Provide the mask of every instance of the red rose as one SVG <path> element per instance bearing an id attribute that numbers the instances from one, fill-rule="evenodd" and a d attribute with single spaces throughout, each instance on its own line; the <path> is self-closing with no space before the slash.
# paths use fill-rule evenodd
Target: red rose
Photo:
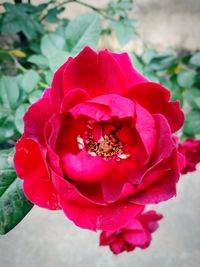
<path id="1" fill-rule="evenodd" d="M 144 249 L 149 246 L 152 239 L 151 234 L 156 231 L 159 226 L 157 221 L 161 220 L 164 216 L 162 214 L 158 214 L 152 210 L 147 212 L 146 212 L 137 216 L 123 228 L 116 231 L 102 231 L 100 237 L 100 246 L 109 246 L 111 250 L 114 254 L 118 254 L 124 251 L 133 251 L 137 247 L 141 247 L 139 248 Z"/>
<path id="2" fill-rule="evenodd" d="M 132 67 L 127 53 L 119 54 L 111 53 L 106 50 L 97 53 L 87 47 L 76 58 L 71 58 L 57 70 L 54 76 L 51 88 L 46 90 L 43 97 L 31 106 L 24 116 L 24 134 L 16 145 L 16 152 L 14 160 L 16 170 L 19 177 L 24 180 L 24 191 L 28 199 L 39 206 L 50 209 L 63 209 L 67 217 L 80 227 L 91 229 L 112 230 L 121 228 L 126 224 L 143 209 L 143 205 L 167 200 L 176 194 L 176 184 L 179 178 L 179 171 L 182 160 L 177 150 L 177 140 L 171 134 L 182 126 L 184 118 L 178 102 L 169 102 L 170 95 L 169 91 L 160 85 L 148 81 Z"/>
<path id="3" fill-rule="evenodd" d="M 186 174 L 186 173 L 195 171 L 196 170 L 196 166 L 200 161 L 200 140 L 187 139 L 182 143 L 179 144 L 179 150 L 185 157 L 185 162 L 186 162 L 185 166 L 181 171 L 182 174 Z"/>

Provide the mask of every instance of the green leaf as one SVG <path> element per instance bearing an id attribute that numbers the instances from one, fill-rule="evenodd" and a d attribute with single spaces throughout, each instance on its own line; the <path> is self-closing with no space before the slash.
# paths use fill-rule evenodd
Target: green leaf
<path id="1" fill-rule="evenodd" d="M 192 57 L 191 56 L 190 63 L 198 67 L 200 67 L 200 52 L 195 53 Z"/>
<path id="2" fill-rule="evenodd" d="M 125 45 L 133 38 L 134 34 L 134 28 L 132 24 L 127 23 L 127 20 L 123 21 L 123 20 L 121 21 L 112 21 L 110 24 L 111 30 L 112 28 L 115 32 L 115 34 L 119 42 L 123 47 Z"/>
<path id="3" fill-rule="evenodd" d="M 39 76 L 38 73 L 33 70 L 30 70 L 26 72 L 23 77 L 22 82 L 22 86 L 24 90 L 26 93 L 30 93 L 36 86 L 39 80 Z"/>
<path id="4" fill-rule="evenodd" d="M 65 36 L 67 44 L 68 51 L 73 55 L 75 55 L 81 51 L 84 47 L 88 45 L 92 48 L 95 48 L 100 35 L 101 30 L 100 19 L 98 14 L 94 12 L 90 13 L 88 13 L 81 15 L 73 20 L 69 22 L 69 23 L 66 28 L 65 32 Z"/>
<path id="5" fill-rule="evenodd" d="M 17 178 L 13 166 L 13 160 L 14 148 L 0 151 L 0 164 L 1 168 L 0 169 L 0 234 L 5 234 L 18 224 L 25 216 L 30 210 L 34 205 L 28 201 L 24 195 L 22 188 L 22 181 Z"/>
<path id="6" fill-rule="evenodd" d="M 70 55 L 68 52 L 62 51 L 56 51 L 56 52 L 52 54 L 52 55 L 48 57 L 50 70 L 53 72 L 54 72 L 67 60 Z"/>
<path id="7" fill-rule="evenodd" d="M 23 32 L 26 37 L 30 40 L 36 37 L 38 33 L 43 34 L 44 32 L 42 24 L 38 22 L 37 12 L 36 14 L 37 7 L 27 4 L 23 4 L 23 3 L 15 5 L 8 3 L 4 3 L 4 7 L 7 11 L 3 14 L 2 25 L 1 29 L 3 33 L 14 33 Z"/>
<path id="8" fill-rule="evenodd" d="M 7 189 L 0 198 L 0 234 L 5 234 L 15 227 L 26 215 L 31 209 L 34 205 L 32 203 L 28 201 L 23 192 L 22 187 L 22 181 L 17 178 L 13 182 Z"/>
<path id="9" fill-rule="evenodd" d="M 179 73 L 178 72 L 177 79 L 177 80 L 180 86 L 184 88 L 187 88 L 188 89 L 192 87 L 192 86 L 195 82 L 195 73 L 196 75 L 195 71 L 194 71 L 190 69 L 186 70 L 185 70 Z"/>
<path id="10" fill-rule="evenodd" d="M 27 110 L 29 106 L 28 104 L 24 104 L 20 106 L 19 107 L 16 111 L 15 116 L 15 124 L 16 128 L 18 131 L 18 132 L 22 134 L 24 129 L 24 125 L 23 118 L 24 114 Z"/>
<path id="11" fill-rule="evenodd" d="M 36 90 L 32 92 L 29 96 L 29 101 L 31 104 L 37 101 L 41 96 L 43 92 L 40 90 Z"/>
<path id="12" fill-rule="evenodd" d="M 20 91 L 17 80 L 17 77 L 5 76 L 4 75 L 0 81 L 0 103 L 1 103 L 6 107 L 14 108 L 17 107 L 18 103 L 19 95 L 20 97 Z"/>
<path id="13" fill-rule="evenodd" d="M 150 64 L 149 67 L 150 68 L 155 71 L 159 71 L 166 70 L 170 67 L 174 65 L 177 61 L 177 58 L 173 53 L 167 52 L 156 55 L 152 58 L 149 64 Z"/>
<path id="14" fill-rule="evenodd" d="M 59 51 L 64 51 L 65 45 L 65 41 L 64 37 L 61 36 L 57 34 L 53 33 L 49 33 L 44 36 L 41 41 L 41 50 L 42 54 L 48 58 L 54 55 L 55 54 Z"/>
<path id="15" fill-rule="evenodd" d="M 138 55 L 132 52 L 133 53 L 129 53 L 129 55 L 131 59 L 133 65 L 139 72 L 143 73 L 143 69 L 144 65 L 143 66 L 142 60 Z"/>
<path id="16" fill-rule="evenodd" d="M 190 106 L 197 109 L 200 109 L 200 90 L 196 88 L 192 88 L 188 90 L 187 89 L 184 93 L 184 96 L 187 100 Z"/>
<path id="17" fill-rule="evenodd" d="M 58 20 L 57 16 L 59 12 L 56 8 L 53 8 L 49 9 L 47 16 L 46 14 L 45 20 L 50 23 L 57 23 L 58 21 Z"/>
<path id="18" fill-rule="evenodd" d="M 13 115 L 9 114 L 8 116 L 3 116 L 5 117 L 1 118 L 1 123 L 0 128 L 1 128 L 0 133 L 0 143 L 4 143 L 15 134 L 14 119 Z M 1 117 L 1 113 L 0 116 Z"/>
<path id="19" fill-rule="evenodd" d="M 146 48 L 143 55 L 143 60 L 146 65 L 148 65 L 153 58 L 157 55 L 157 52 L 155 50 L 148 48 Z"/>
<path id="20" fill-rule="evenodd" d="M 159 78 L 154 71 L 151 70 L 147 67 L 145 67 L 143 73 L 150 81 L 155 82 L 159 82 Z"/>
<path id="21" fill-rule="evenodd" d="M 185 121 L 183 129 L 183 132 L 187 135 L 192 136 L 200 133 L 200 110 L 195 109 L 188 112 L 185 117 Z"/>
<path id="22" fill-rule="evenodd" d="M 52 71 L 50 70 L 48 70 L 45 74 L 45 80 L 47 84 L 51 84 L 53 76 L 54 75 Z"/>
<path id="23" fill-rule="evenodd" d="M 48 64 L 48 60 L 45 56 L 41 55 L 33 55 L 28 58 L 28 62 L 35 64 L 40 67 L 41 65 L 42 67 L 45 66 L 45 67 L 48 66 L 49 62 Z"/>
<path id="24" fill-rule="evenodd" d="M 13 160 L 14 150 L 13 148 L 11 149 L 1 150 L 0 153 L 0 164 L 1 168 L 0 169 L 0 198 L 2 195 L 10 185 L 16 179 L 16 175 L 14 170 L 13 167 Z"/>

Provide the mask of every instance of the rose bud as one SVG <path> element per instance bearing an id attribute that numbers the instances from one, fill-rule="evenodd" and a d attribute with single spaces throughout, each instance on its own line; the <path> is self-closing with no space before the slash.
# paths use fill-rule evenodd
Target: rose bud
<path id="1" fill-rule="evenodd" d="M 196 166 L 200 161 L 200 140 L 186 139 L 184 142 L 179 144 L 179 149 L 178 147 L 179 152 L 183 154 L 185 157 L 185 166 L 181 171 L 182 174 L 186 174 L 186 173 L 195 171 L 196 170 Z"/>
<path id="2" fill-rule="evenodd" d="M 137 247 L 143 249 L 147 248 L 150 244 L 152 239 L 151 234 L 156 231 L 159 226 L 157 221 L 161 220 L 164 216 L 161 214 L 157 214 L 155 211 L 151 210 L 149 211 L 138 215 L 134 218 L 123 228 L 116 231 L 102 231 L 100 235 L 100 243 L 99 241 L 100 246 L 109 246 L 111 250 L 114 254 L 118 254 L 124 251 L 133 251 Z"/>

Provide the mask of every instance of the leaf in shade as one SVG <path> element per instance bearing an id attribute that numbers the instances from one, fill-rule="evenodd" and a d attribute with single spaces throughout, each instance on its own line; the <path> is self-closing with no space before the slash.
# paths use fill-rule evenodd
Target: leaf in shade
<path id="1" fill-rule="evenodd" d="M 192 57 L 191 56 L 190 63 L 198 67 L 200 67 L 200 52 L 195 53 Z"/>
<path id="2" fill-rule="evenodd" d="M 189 136 L 193 136 L 200 133 L 200 110 L 198 109 L 193 109 L 187 113 L 185 117 L 185 121 L 184 125 L 183 130 L 184 133 Z"/>
<path id="3" fill-rule="evenodd" d="M 29 212 L 34 205 L 28 201 L 23 192 L 22 187 L 22 181 L 17 178 L 15 172 L 13 168 L 13 156 L 14 150 L 10 149 L 8 150 L 2 150 L 0 153 L 0 234 L 5 234 L 15 227 L 25 216 Z"/>
<path id="4" fill-rule="evenodd" d="M 96 45 L 100 35 L 101 30 L 100 19 L 98 14 L 94 12 L 90 12 L 92 13 L 88 13 L 81 15 L 73 20 L 69 22 L 69 23 L 66 28 L 65 32 L 65 36 L 67 44 L 67 51 L 69 51 L 72 55 L 76 55 L 79 52 L 86 46 L 89 44 L 91 48 L 95 48 Z"/>
<path id="5" fill-rule="evenodd" d="M 24 75 L 22 81 L 22 86 L 25 92 L 30 93 L 36 86 L 39 80 L 39 76 L 37 72 L 33 70 L 28 70 Z"/>
<path id="6" fill-rule="evenodd" d="M 178 74 L 177 79 L 178 82 L 181 87 L 186 88 L 188 89 L 192 87 L 195 82 L 195 74 L 196 74 L 194 70 L 190 69 L 182 71 Z"/>

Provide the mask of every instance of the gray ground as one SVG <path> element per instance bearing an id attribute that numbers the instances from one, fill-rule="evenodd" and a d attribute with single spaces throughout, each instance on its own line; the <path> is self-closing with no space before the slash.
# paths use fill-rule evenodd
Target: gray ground
<path id="1" fill-rule="evenodd" d="M 61 212 L 53 212 L 35 207 L 17 227 L 5 236 L 0 237 L 0 266 L 3 267 L 84 267 L 147 267 L 200 267 L 200 183 L 199 171 L 188 175 L 183 176 L 179 184 L 177 197 L 165 203 L 156 206 L 157 211 L 164 213 L 165 217 L 161 222 L 159 230 L 154 234 L 151 246 L 146 250 L 137 249 L 136 251 L 115 256 L 109 251 L 108 247 L 98 247 L 98 234 L 77 228 L 68 220 L 64 216 Z"/>

